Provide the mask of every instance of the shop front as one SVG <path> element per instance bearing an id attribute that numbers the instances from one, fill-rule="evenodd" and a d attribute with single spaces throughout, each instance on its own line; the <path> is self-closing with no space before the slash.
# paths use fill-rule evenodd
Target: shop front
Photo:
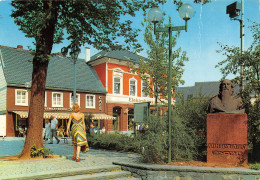
<path id="1" fill-rule="evenodd" d="M 26 130 L 28 126 L 28 111 L 11 111 L 11 114 L 13 127 L 9 128 L 9 132 L 11 133 L 8 134 L 13 134 L 13 136 L 20 136 L 20 134 L 21 128 L 26 134 Z M 65 134 L 69 118 L 70 112 L 45 111 L 44 114 L 43 124 L 43 128 L 45 128 L 45 123 L 47 119 L 49 120 L 53 115 L 58 121 L 58 130 L 57 134 L 60 136 L 64 136 Z M 111 121 L 115 119 L 114 117 L 103 113 L 84 113 L 85 115 L 85 123 L 89 117 L 92 122 L 94 122 L 98 130 L 105 129 L 103 128 L 108 129 L 108 121 Z M 86 126 L 88 125 L 86 122 Z M 10 131 L 14 130 L 11 132 Z"/>

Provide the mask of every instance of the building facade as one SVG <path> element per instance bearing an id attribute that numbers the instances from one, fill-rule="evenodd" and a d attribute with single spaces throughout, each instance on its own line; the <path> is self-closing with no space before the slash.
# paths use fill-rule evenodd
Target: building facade
<path id="1" fill-rule="evenodd" d="M 87 64 L 94 68 L 103 86 L 107 90 L 106 99 L 106 114 L 110 115 L 117 118 L 113 120 L 112 125 L 109 130 L 128 131 L 133 130 L 134 114 L 134 103 L 147 102 L 154 104 L 155 99 L 145 93 L 144 88 L 145 87 L 144 83 L 138 74 L 131 72 L 131 68 L 130 63 L 138 68 L 138 64 L 140 56 L 131 52 L 124 50 L 110 51 L 108 52 L 102 51 L 91 57 L 90 61 L 87 62 Z"/>
<path id="2" fill-rule="evenodd" d="M 30 82 L 32 78 L 32 61 L 33 57 L 29 51 L 23 50 L 21 46 L 14 48 L 0 46 L 0 136 L 17 136 L 19 127 L 27 128 L 30 98 L 30 87 L 27 86 Z M 49 63 L 46 85 L 45 98 L 45 106 L 44 119 L 42 120 L 44 128 L 45 119 L 49 119 L 51 115 L 55 115 L 59 122 L 59 126 L 65 130 L 73 102 L 72 94 L 73 90 L 73 63 L 70 58 L 63 57 L 58 55 L 52 57 Z M 76 64 L 77 68 L 77 90 L 76 99 L 81 108 L 81 112 L 90 115 L 91 119 L 98 121 L 98 126 L 109 126 L 107 121 L 111 122 L 114 118 L 111 116 L 105 114 L 106 110 L 106 90 L 105 90 L 93 68 L 89 67 L 83 59 L 79 59 Z"/>
<path id="3" fill-rule="evenodd" d="M 119 131 L 124 132 L 134 130 L 134 103 L 149 102 L 153 105 L 155 100 L 153 97 L 146 94 L 144 89 L 146 86 L 138 74 L 131 71 L 130 63 L 137 68 L 140 56 L 131 52 L 123 50 L 119 51 L 102 51 L 90 57 L 89 49 L 86 48 L 86 59 L 78 59 L 76 66 L 76 75 L 77 81 L 76 86 L 77 92 L 76 99 L 81 108 L 81 112 L 85 113 L 85 115 L 93 120 L 100 129 L 105 126 L 106 131 Z M 19 46 L 15 48 L 0 46 L 0 136 L 17 136 L 19 126 L 26 127 L 28 122 L 28 114 L 30 98 L 30 82 L 32 78 L 32 63 L 33 55 L 28 51 Z M 57 55 L 51 57 L 48 68 L 47 75 L 45 97 L 45 107 L 43 123 L 43 128 L 46 119 L 53 115 L 59 120 L 59 125 L 65 130 L 72 106 L 73 78 L 73 60 L 69 57 L 64 57 Z"/>

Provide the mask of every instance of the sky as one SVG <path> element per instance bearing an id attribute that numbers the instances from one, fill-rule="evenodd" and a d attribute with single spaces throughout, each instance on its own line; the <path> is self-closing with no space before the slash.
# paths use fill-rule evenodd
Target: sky
<path id="1" fill-rule="evenodd" d="M 213 0 L 209 3 L 203 5 L 199 4 L 194 4 L 192 0 L 183 0 L 184 3 L 190 3 L 194 8 L 195 12 L 193 17 L 188 22 L 188 32 L 182 31 L 177 41 L 177 45 L 173 49 L 180 47 L 187 52 L 187 56 L 189 57 L 189 61 L 185 63 L 185 70 L 183 77 L 185 84 L 180 86 L 194 86 L 195 82 L 218 81 L 223 77 L 219 69 L 214 67 L 220 62 L 226 57 L 215 51 L 220 49 L 218 42 L 225 45 L 240 47 L 240 25 L 238 20 L 231 20 L 226 12 L 226 6 L 236 1 L 234 0 Z M 18 45 L 22 45 L 26 50 L 28 46 L 33 47 L 33 38 L 26 38 L 23 32 L 19 31 L 19 27 L 15 25 L 14 20 L 10 16 L 12 10 L 11 1 L 6 1 L 0 0 L 0 45 L 15 47 Z M 246 50 L 252 42 L 252 35 L 249 28 L 251 21 L 260 23 L 260 0 L 244 0 L 244 23 L 245 25 L 244 30 L 245 34 L 244 39 L 244 49 Z M 174 26 L 184 26 L 184 21 L 179 16 L 176 10 L 176 5 L 173 4 L 173 0 L 168 0 L 166 4 L 159 6 L 161 10 L 166 12 L 166 16 L 171 16 Z M 143 20 L 143 16 L 140 11 L 134 18 L 130 17 L 124 17 L 124 19 L 128 18 L 133 21 L 133 26 L 142 30 L 139 34 L 138 39 L 144 49 L 140 54 L 141 56 L 147 57 L 146 53 L 147 47 L 143 39 L 143 32 L 144 28 L 140 25 Z M 81 47 L 81 52 L 78 58 L 85 58 L 85 47 L 89 47 L 91 51 L 91 56 L 99 52 L 100 51 L 87 44 Z M 69 44 L 69 42 L 65 40 L 62 44 L 54 45 L 53 52 L 60 52 L 61 48 Z M 232 79 L 235 76 L 231 75 L 226 78 Z"/>

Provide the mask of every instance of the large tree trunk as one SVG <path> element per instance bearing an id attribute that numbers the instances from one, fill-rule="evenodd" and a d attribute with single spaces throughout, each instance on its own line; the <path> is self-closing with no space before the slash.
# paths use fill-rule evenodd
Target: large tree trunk
<path id="1" fill-rule="evenodd" d="M 29 109 L 28 127 L 27 132 L 26 139 L 22 153 L 20 154 L 20 158 L 26 158 L 24 159 L 30 158 L 30 152 L 32 145 L 36 145 L 37 150 L 38 149 L 43 147 L 42 135 L 43 125 L 44 104 L 45 94 L 45 88 L 47 71 L 48 65 L 48 61 L 41 62 L 35 58 L 34 57 L 33 64 L 33 68 L 31 93 L 31 97 Z"/>
<path id="2" fill-rule="evenodd" d="M 45 99 L 45 86 L 46 82 L 48 65 L 50 56 L 52 49 L 55 30 L 55 26 L 57 22 L 57 13 L 54 2 L 51 0 L 48 1 L 43 1 L 44 7 L 44 11 L 46 14 L 46 18 L 44 23 L 40 32 L 36 38 L 36 52 L 33 61 L 32 83 L 31 92 L 31 98 L 29 107 L 28 126 L 26 138 L 24 148 L 19 157 L 22 159 L 30 158 L 30 151 L 33 145 L 36 145 L 37 150 L 38 149 L 43 147 L 43 139 L 42 135 L 43 125 L 44 105 Z"/>

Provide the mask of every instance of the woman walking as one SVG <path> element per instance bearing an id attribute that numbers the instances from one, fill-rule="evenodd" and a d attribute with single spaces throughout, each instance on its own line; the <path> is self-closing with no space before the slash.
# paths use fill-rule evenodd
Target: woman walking
<path id="1" fill-rule="evenodd" d="M 80 108 L 78 104 L 74 104 L 72 108 L 73 112 L 73 113 L 70 114 L 66 132 L 67 136 L 69 136 L 69 130 L 71 122 L 72 122 L 71 132 L 73 148 L 73 155 L 72 160 L 75 160 L 76 158 L 76 162 L 80 162 L 80 160 L 79 156 L 80 150 L 83 152 L 87 152 L 89 149 L 87 140 L 86 135 L 85 127 L 84 114 L 80 112 Z"/>

